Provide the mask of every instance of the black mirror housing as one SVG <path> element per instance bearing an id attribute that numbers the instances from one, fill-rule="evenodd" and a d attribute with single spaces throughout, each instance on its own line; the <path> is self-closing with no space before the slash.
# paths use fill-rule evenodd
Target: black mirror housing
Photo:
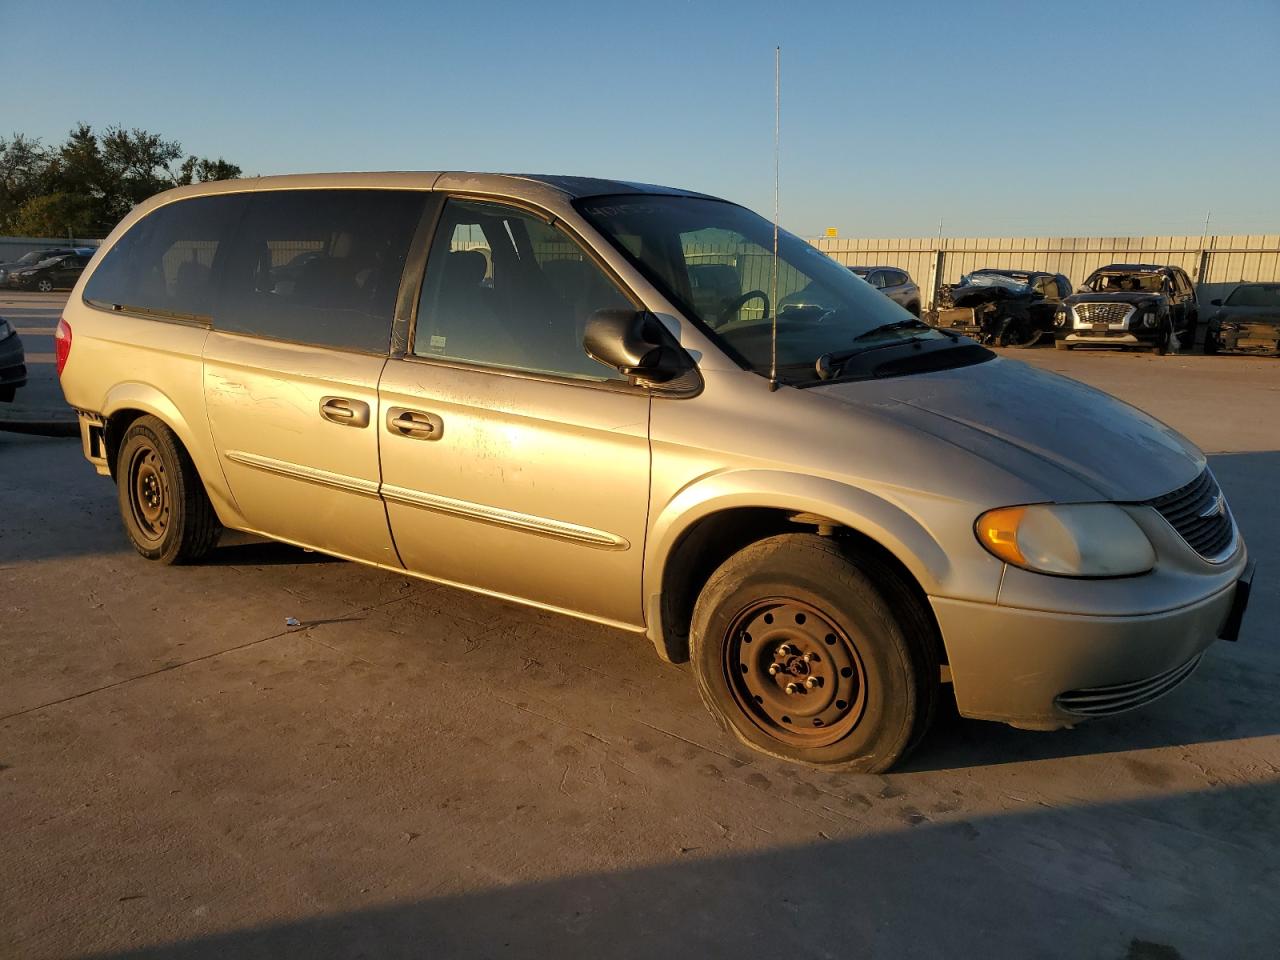
<path id="1" fill-rule="evenodd" d="M 1211 306 L 1222 306 L 1223 302 L 1222 298 L 1216 298 L 1211 300 Z"/>
<path id="2" fill-rule="evenodd" d="M 667 345 L 665 333 L 657 319 L 646 311 L 602 309 L 591 314 L 586 323 L 583 341 L 586 351 L 593 359 L 617 369 L 626 376 L 652 383 L 663 383 L 682 373 L 675 349 Z"/>

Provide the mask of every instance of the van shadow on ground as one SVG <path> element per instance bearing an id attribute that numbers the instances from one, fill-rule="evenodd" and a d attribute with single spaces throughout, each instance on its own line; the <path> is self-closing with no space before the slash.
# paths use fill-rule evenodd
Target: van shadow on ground
<path id="1" fill-rule="evenodd" d="M 698 859 L 695 853 L 657 866 L 510 885 L 477 893 L 411 901 L 232 931 L 111 955 L 119 960 L 374 957 L 698 958 L 793 957 L 1059 957 L 1128 960 L 1272 955 L 1280 921 L 1265 892 L 1274 890 L 1280 862 L 1280 785 L 1274 783 L 1136 801 L 1007 814 L 730 857 Z"/>

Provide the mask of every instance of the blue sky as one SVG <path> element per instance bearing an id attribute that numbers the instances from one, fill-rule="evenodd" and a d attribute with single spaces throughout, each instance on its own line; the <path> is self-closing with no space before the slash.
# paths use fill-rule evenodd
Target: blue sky
<path id="1" fill-rule="evenodd" d="M 806 236 L 835 225 L 843 236 L 929 236 L 942 224 L 947 235 L 1198 234 L 1211 207 L 1213 232 L 1280 233 L 1280 0 L 1040 3 L 580 2 L 362 2 L 62 3 L 57 17 L 25 16 L 29 3 L 0 0 L 4 17 L 0 129 L 57 141 L 77 121 L 142 127 L 181 141 L 191 153 L 225 156 L 250 174 L 332 170 L 455 169 L 565 172 L 668 183 L 722 195 L 768 213 L 772 206 L 773 46 L 783 47 L 782 221 Z"/>

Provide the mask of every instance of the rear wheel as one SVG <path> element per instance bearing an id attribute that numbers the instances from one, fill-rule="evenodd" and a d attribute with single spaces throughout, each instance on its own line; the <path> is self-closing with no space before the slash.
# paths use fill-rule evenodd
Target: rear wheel
<path id="1" fill-rule="evenodd" d="M 937 648 L 932 625 L 905 584 L 854 554 L 844 552 L 834 538 L 787 533 L 761 541 L 735 554 L 712 576 L 696 603 L 691 632 L 691 656 L 702 698 L 714 716 L 748 746 L 782 759 L 851 770 L 877 772 L 889 769 L 920 739 L 931 721 L 938 690 Z"/>
<path id="2" fill-rule="evenodd" d="M 135 549 L 144 557 L 167 564 L 189 563 L 200 559 L 216 545 L 222 529 L 192 461 L 172 432 L 157 418 L 145 415 L 134 422 L 123 436 L 116 462 L 116 475 L 119 505 L 125 530 Z"/>

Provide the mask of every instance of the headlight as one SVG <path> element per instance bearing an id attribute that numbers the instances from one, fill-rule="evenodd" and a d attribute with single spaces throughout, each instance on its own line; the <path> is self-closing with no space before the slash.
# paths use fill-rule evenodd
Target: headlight
<path id="1" fill-rule="evenodd" d="M 0 341 L 6 340 L 9 337 L 14 334 L 14 330 L 7 320 L 0 319 Z"/>
<path id="2" fill-rule="evenodd" d="M 1073 577 L 1114 577 L 1145 573 L 1154 567 L 1155 554 L 1150 542 L 1139 526 L 1125 510 L 1111 503 L 1058 505 L 1046 504 L 1000 508 L 986 512 L 977 519 L 975 529 L 979 542 L 997 558 L 1016 566 L 1039 573 Z"/>
<path id="3" fill-rule="evenodd" d="M 1147 307 L 1142 318 L 1143 327 L 1152 328 L 1157 327 L 1159 320 L 1158 309 L 1155 307 Z"/>
<path id="4" fill-rule="evenodd" d="M 1069 314 L 1068 308 L 1064 306 L 1059 306 L 1056 311 L 1054 317 L 1054 325 L 1058 327 L 1063 327 L 1067 325 Z"/>
<path id="5" fill-rule="evenodd" d="M 37 270 L 24 270 L 18 275 L 23 277 L 30 276 L 36 274 Z"/>

